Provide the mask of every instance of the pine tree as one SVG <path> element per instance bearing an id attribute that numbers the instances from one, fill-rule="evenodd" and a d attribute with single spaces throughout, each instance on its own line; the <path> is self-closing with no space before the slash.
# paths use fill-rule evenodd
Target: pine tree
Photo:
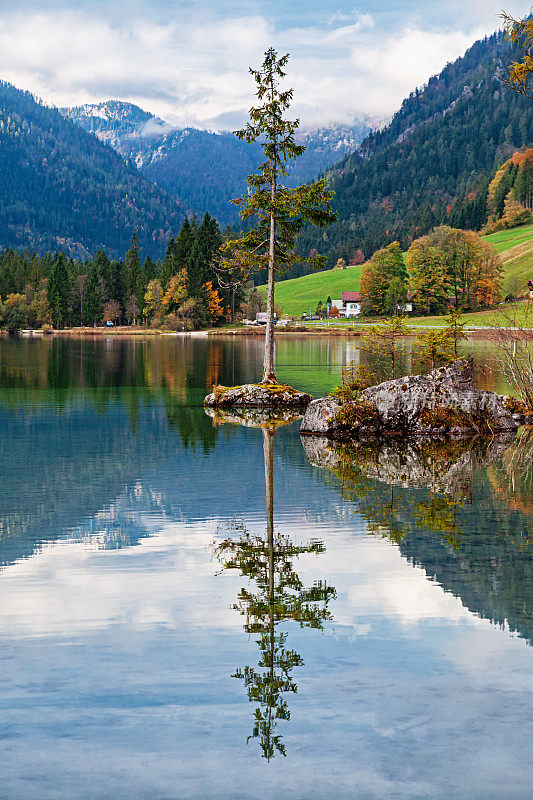
<path id="1" fill-rule="evenodd" d="M 51 317 L 54 327 L 58 328 L 62 328 L 69 323 L 70 311 L 70 285 L 66 255 L 56 252 L 52 264 L 49 276 L 48 285 L 48 297 Z"/>
<path id="2" fill-rule="evenodd" d="M 293 94 L 292 90 L 280 91 L 279 82 L 284 78 L 288 55 L 279 58 L 273 47 L 266 52 L 261 69 L 250 71 L 256 83 L 256 95 L 260 104 L 250 110 L 250 121 L 243 130 L 236 132 L 237 137 L 250 143 L 260 141 L 264 160 L 257 173 L 247 177 L 250 192 L 236 201 L 243 221 L 256 217 L 257 225 L 239 238 L 226 242 L 223 247 L 225 257 L 222 262 L 232 271 L 238 266 L 246 275 L 267 268 L 267 319 L 263 373 L 263 383 L 276 382 L 274 367 L 274 291 L 276 276 L 303 258 L 295 253 L 295 239 L 307 223 L 323 226 L 337 219 L 330 206 L 332 194 L 325 190 L 324 180 L 294 189 L 285 188 L 280 181 L 287 173 L 287 162 L 303 154 L 305 148 L 295 143 L 294 135 L 300 122 L 284 119 L 284 113 L 290 106 Z M 317 266 L 324 266 L 324 259 L 318 257 L 304 260 Z"/>
<path id="3" fill-rule="evenodd" d="M 143 274 L 139 249 L 137 236 L 135 231 L 132 236 L 131 245 L 124 259 L 124 266 L 126 297 L 130 298 L 135 295 L 138 308 L 143 308 L 144 294 L 145 289 L 143 281 Z"/>
<path id="4" fill-rule="evenodd" d="M 217 280 L 213 268 L 214 259 L 222 243 L 222 238 L 216 220 L 206 213 L 202 222 L 198 229 L 188 257 L 187 268 L 189 284 L 188 292 L 191 297 L 203 297 L 204 293 L 202 288 L 208 280 Z"/>
<path id="5" fill-rule="evenodd" d="M 175 241 L 175 255 L 178 268 L 182 268 L 187 264 L 189 255 L 194 239 L 194 231 L 187 217 L 185 220 Z"/>
<path id="6" fill-rule="evenodd" d="M 83 325 L 95 325 L 101 321 L 103 313 L 103 308 L 102 285 L 97 265 L 93 260 L 89 266 L 85 290 L 85 296 L 83 312 Z"/>
<path id="7" fill-rule="evenodd" d="M 114 299 L 112 291 L 111 263 L 105 250 L 97 250 L 93 259 L 98 273 L 101 280 L 101 286 L 102 302 L 105 303 Z"/>
<path id="8" fill-rule="evenodd" d="M 176 240 L 172 236 L 167 244 L 161 272 L 161 281 L 163 288 L 167 285 L 170 279 L 178 270 L 178 263 L 176 257 Z"/>

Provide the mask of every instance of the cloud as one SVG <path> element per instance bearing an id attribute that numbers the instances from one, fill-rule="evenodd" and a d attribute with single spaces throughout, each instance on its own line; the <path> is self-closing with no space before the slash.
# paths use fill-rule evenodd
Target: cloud
<path id="1" fill-rule="evenodd" d="M 265 48 L 271 44 L 290 53 L 289 80 L 295 91 L 295 112 L 306 125 L 332 121 L 349 122 L 358 112 L 385 116 L 394 112 L 406 95 L 466 49 L 479 36 L 497 26 L 496 15 L 489 15 L 491 20 L 466 31 L 426 30 L 421 24 L 405 21 L 393 28 L 384 29 L 383 19 L 373 13 L 344 10 L 301 27 L 279 24 L 283 20 L 263 16 L 245 5 L 238 17 L 214 8 L 211 14 L 200 5 L 186 14 L 170 15 L 164 20 L 141 4 L 131 15 L 103 15 L 108 5 L 90 4 L 85 8 L 76 6 L 28 11 L 6 10 L 0 19 L 0 76 L 42 97 L 46 101 L 60 106 L 114 99 L 131 101 L 176 125 L 195 125 L 215 128 L 233 124 L 254 101 L 248 66 L 259 64 Z"/>

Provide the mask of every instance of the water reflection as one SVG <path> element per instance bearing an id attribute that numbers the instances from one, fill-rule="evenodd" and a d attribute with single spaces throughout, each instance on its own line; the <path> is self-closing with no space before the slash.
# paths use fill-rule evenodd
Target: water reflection
<path id="1" fill-rule="evenodd" d="M 289 419 L 291 415 L 275 415 L 271 418 L 257 411 L 252 413 L 226 414 L 224 420 L 262 427 L 266 494 L 266 536 L 250 534 L 243 522 L 236 521 L 224 531 L 227 536 L 216 546 L 216 554 L 224 570 L 235 570 L 254 585 L 253 589 L 241 588 L 233 608 L 245 618 L 244 632 L 256 636 L 260 655 L 257 667 L 250 665 L 238 668 L 232 676 L 243 681 L 249 701 L 255 705 L 252 733 L 247 739 L 258 739 L 262 756 L 269 761 L 277 754 L 286 755 L 286 749 L 277 726 L 280 720 L 290 720 L 290 711 L 286 695 L 297 692 L 297 684 L 293 674 L 294 668 L 305 666 L 301 655 L 287 645 L 288 631 L 279 629 L 282 624 L 292 621 L 301 627 L 322 630 L 324 622 L 332 618 L 328 607 L 329 603 L 336 595 L 335 589 L 324 581 L 317 581 L 311 586 L 305 587 L 294 566 L 294 560 L 305 554 L 317 555 L 326 552 L 323 543 L 315 538 L 302 545 L 293 544 L 291 537 L 274 531 L 274 489 L 273 442 L 277 427 Z"/>
<path id="2" fill-rule="evenodd" d="M 531 514 L 533 507 L 532 481 L 533 461 L 533 440 L 531 431 L 524 431 L 520 436 L 455 442 L 417 439 L 383 442 L 345 444 L 314 437 L 301 437 L 308 459 L 312 465 L 327 468 L 335 478 L 344 500 L 348 501 L 365 520 L 367 533 L 385 537 L 394 542 L 408 560 L 421 566 L 447 590 L 459 597 L 470 610 L 517 633 L 533 644 L 533 546 Z"/>

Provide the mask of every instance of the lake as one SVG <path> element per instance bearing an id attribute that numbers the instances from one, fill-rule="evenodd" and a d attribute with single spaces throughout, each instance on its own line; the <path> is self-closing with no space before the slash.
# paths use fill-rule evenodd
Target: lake
<path id="1" fill-rule="evenodd" d="M 263 347 L 261 337 L 169 337 L 0 339 L 0 671 L 1 679 L 0 798 L 38 800 L 292 800 L 353 799 L 512 800 L 532 797 L 533 489 L 533 436 L 525 429 L 512 441 L 327 448 L 320 440 L 301 441 L 298 421 L 278 426 L 208 417 L 201 401 L 214 382 L 232 385 L 260 378 Z M 277 378 L 319 396 L 339 381 L 341 366 L 358 357 L 354 339 L 281 337 L 276 346 Z M 481 384 L 504 391 L 494 347 L 478 339 L 465 345 L 474 354 Z M 413 342 L 405 341 L 405 365 L 413 363 Z"/>

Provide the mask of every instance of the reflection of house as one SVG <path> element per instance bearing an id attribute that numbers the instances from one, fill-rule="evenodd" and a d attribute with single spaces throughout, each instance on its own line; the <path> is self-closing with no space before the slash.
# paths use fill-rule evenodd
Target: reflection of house
<path id="1" fill-rule="evenodd" d="M 342 296 L 340 300 L 334 300 L 332 303 L 332 307 L 336 307 L 340 313 L 347 317 L 358 316 L 361 312 L 361 293 L 357 291 L 355 292 L 342 292 Z"/>

